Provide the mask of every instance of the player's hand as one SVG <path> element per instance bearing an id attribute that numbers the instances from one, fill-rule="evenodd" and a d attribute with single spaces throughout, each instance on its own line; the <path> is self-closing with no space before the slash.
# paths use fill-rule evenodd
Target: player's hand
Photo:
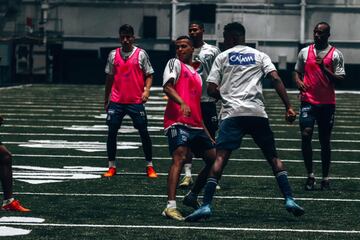
<path id="1" fill-rule="evenodd" d="M 0 126 L 1 126 L 4 120 L 2 116 L 0 116 Z"/>
<path id="2" fill-rule="evenodd" d="M 287 122 L 291 124 L 295 121 L 296 117 L 296 112 L 291 108 L 289 108 L 286 113 L 286 114 L 285 118 Z"/>
<path id="3" fill-rule="evenodd" d="M 301 92 L 305 92 L 307 90 L 307 86 L 305 84 L 302 80 L 297 80 L 296 83 L 297 87 Z"/>
<path id="4" fill-rule="evenodd" d="M 187 104 L 183 103 L 181 105 L 181 111 L 182 111 L 184 116 L 186 117 L 190 117 L 191 113 L 191 109 L 190 108 Z"/>
<path id="5" fill-rule="evenodd" d="M 142 102 L 145 103 L 147 102 L 150 94 L 150 90 L 146 89 L 142 94 Z"/>

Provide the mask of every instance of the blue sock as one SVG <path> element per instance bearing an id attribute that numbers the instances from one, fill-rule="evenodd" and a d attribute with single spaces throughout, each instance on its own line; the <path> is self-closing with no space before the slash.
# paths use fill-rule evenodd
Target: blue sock
<path id="1" fill-rule="evenodd" d="M 217 183 L 217 179 L 213 177 L 209 177 L 205 186 L 203 201 L 203 205 L 206 205 L 211 204 L 212 200 L 216 190 Z"/>
<path id="2" fill-rule="evenodd" d="M 287 172 L 285 171 L 281 171 L 276 174 L 276 179 L 278 183 L 278 185 L 285 199 L 288 198 L 292 198 L 292 192 L 288 179 Z"/>

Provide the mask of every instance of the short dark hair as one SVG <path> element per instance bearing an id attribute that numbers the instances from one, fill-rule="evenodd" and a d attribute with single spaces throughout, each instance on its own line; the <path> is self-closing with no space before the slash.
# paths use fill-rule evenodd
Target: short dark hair
<path id="1" fill-rule="evenodd" d="M 245 28 L 241 23 L 237 22 L 234 22 L 230 23 L 224 26 L 224 32 L 231 33 L 235 33 L 239 35 L 240 36 L 245 36 Z"/>
<path id="2" fill-rule="evenodd" d="M 317 27 L 319 25 L 326 25 L 327 27 L 327 32 L 330 33 L 330 25 L 326 22 L 322 21 L 324 22 L 320 22 L 315 25 Z"/>
<path id="3" fill-rule="evenodd" d="M 189 41 L 191 44 L 192 45 L 193 45 L 193 41 L 190 37 L 186 35 L 181 35 L 183 36 L 179 36 L 176 40 L 176 41 L 185 39 Z"/>
<path id="4" fill-rule="evenodd" d="M 202 29 L 204 29 L 204 25 L 201 21 L 197 20 L 193 20 L 189 22 L 189 27 L 193 24 L 197 25 Z"/>
<path id="5" fill-rule="evenodd" d="M 123 33 L 127 34 L 134 35 L 134 30 L 132 26 L 128 24 L 123 24 L 125 25 L 120 26 L 119 30 L 119 34 Z"/>

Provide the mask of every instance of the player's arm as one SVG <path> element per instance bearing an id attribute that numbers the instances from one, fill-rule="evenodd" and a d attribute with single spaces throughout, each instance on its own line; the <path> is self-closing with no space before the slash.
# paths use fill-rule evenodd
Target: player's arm
<path id="1" fill-rule="evenodd" d="M 217 100 L 221 99 L 220 90 L 219 92 L 218 85 L 212 82 L 208 82 L 207 85 L 207 91 L 208 95 L 216 99 Z"/>
<path id="2" fill-rule="evenodd" d="M 142 99 L 143 103 L 147 102 L 148 99 L 150 94 L 150 89 L 152 85 L 153 79 L 153 75 L 151 74 L 147 74 L 145 80 L 145 84 L 144 91 L 142 95 Z"/>
<path id="3" fill-rule="evenodd" d="M 300 73 L 296 71 L 294 71 L 293 75 L 293 79 L 297 87 L 301 92 L 305 92 L 307 90 L 307 86 L 304 84 L 303 79 L 303 75 Z"/>
<path id="4" fill-rule="evenodd" d="M 109 109 L 108 108 L 109 100 L 112 87 L 114 80 L 114 75 L 107 74 L 106 77 L 105 88 L 104 105 L 105 110 Z"/>
<path id="5" fill-rule="evenodd" d="M 170 78 L 163 87 L 163 90 L 164 92 L 168 97 L 170 99 L 181 106 L 181 111 L 183 112 L 184 116 L 190 116 L 191 114 L 191 110 L 190 108 L 183 100 L 178 94 L 174 88 L 174 84 L 175 80 L 174 78 Z"/>
<path id="6" fill-rule="evenodd" d="M 285 119 L 290 123 L 291 123 L 295 120 L 296 116 L 296 113 L 292 107 L 289 99 L 284 85 L 277 71 L 273 70 L 275 71 L 272 71 L 267 75 L 271 80 L 274 88 L 281 99 L 285 107 L 286 111 Z"/>
<path id="7" fill-rule="evenodd" d="M 142 99 L 143 103 L 147 102 L 150 95 L 150 89 L 152 85 L 153 81 L 153 75 L 154 71 L 150 62 L 150 58 L 146 52 L 145 50 L 141 50 L 140 55 L 140 65 L 143 70 L 145 77 L 145 83 L 144 90 L 142 94 Z"/>
<path id="8" fill-rule="evenodd" d="M 334 83 L 343 81 L 345 79 L 345 75 L 344 74 L 340 74 L 338 75 L 333 72 L 324 65 L 323 60 L 322 58 L 316 58 L 316 61 L 320 68 L 329 80 L 333 82 Z M 342 55 L 338 57 L 340 58 L 335 60 L 339 61 L 338 62 L 335 67 L 335 71 L 337 70 L 336 68 L 343 68 L 343 60 Z"/>

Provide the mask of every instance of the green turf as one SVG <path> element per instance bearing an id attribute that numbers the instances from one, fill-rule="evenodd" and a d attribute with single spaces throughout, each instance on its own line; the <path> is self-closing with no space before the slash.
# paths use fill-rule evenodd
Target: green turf
<path id="1" fill-rule="evenodd" d="M 298 120 L 292 125 L 287 125 L 283 120 L 283 106 L 274 91 L 266 91 L 265 95 L 267 111 L 277 142 L 279 156 L 286 164 L 294 194 L 307 212 L 303 217 L 296 218 L 286 212 L 275 180 L 268 165 L 252 140 L 247 137 L 242 142 L 243 149 L 234 152 L 220 183 L 222 189 L 216 193 L 214 204 L 214 214 L 209 220 L 196 223 L 178 222 L 161 217 L 161 212 L 166 204 L 166 175 L 171 162 L 168 155 L 167 140 L 160 130 L 150 132 L 154 146 L 153 151 L 155 167 L 160 174 L 159 179 L 147 179 L 144 174 L 145 164 L 141 147 L 133 150 L 118 150 L 119 164 L 119 175 L 109 180 L 101 178 L 78 180 L 72 179 L 57 183 L 31 184 L 17 180 L 18 176 L 27 173 L 39 178 L 50 171 L 33 171 L 14 168 L 14 189 L 16 196 L 33 211 L 28 214 L 1 212 L 2 216 L 24 216 L 44 218 L 45 222 L 37 225 L 0 223 L 0 227 L 4 226 L 28 229 L 33 230 L 28 236 L 10 237 L 13 239 L 218 239 L 360 239 L 360 222 L 359 218 L 360 200 L 359 172 L 360 128 L 360 98 L 355 94 L 342 94 L 337 97 L 338 101 L 333 138 L 332 149 L 332 190 L 324 192 L 319 190 L 312 192 L 304 191 L 305 170 L 301 159 Z M 104 119 L 94 117 L 104 113 L 102 103 L 104 87 L 100 86 L 66 85 L 32 85 L 21 88 L 0 89 L 0 114 L 4 116 L 6 121 L 0 129 L 0 139 L 13 153 L 15 166 L 22 165 L 55 168 L 74 166 L 106 167 L 106 152 L 85 152 L 70 148 L 31 148 L 19 146 L 33 140 L 67 140 L 68 144 L 80 141 L 106 143 L 106 127 L 95 131 L 64 130 L 63 127 L 104 125 Z M 165 106 L 162 91 L 153 91 L 150 100 L 152 104 L 147 104 L 148 108 Z M 136 132 L 119 134 L 119 142 L 141 142 Z M 181 204 L 181 198 L 188 190 L 178 189 L 178 207 L 185 215 L 193 211 Z M 149 127 L 161 127 L 163 121 L 149 118 Z M 195 159 L 192 172 L 196 173 L 202 166 L 201 160 Z M 296 93 L 289 94 L 295 109 L 299 108 Z M 161 110 L 148 110 L 148 116 L 159 116 L 163 114 Z M 314 165 L 320 183 L 321 164 L 317 161 Z M 345 231 L 336 233 L 316 232 L 310 230 L 330 230 Z M 314 151 L 314 159 L 320 160 L 320 151 Z M 304 232 L 284 231 L 288 229 L 298 229 L 309 230 Z M 319 149 L 316 132 L 313 147 Z M 131 120 L 125 119 L 123 125 L 131 125 Z M 98 176 L 102 171 L 94 171 L 89 173 Z M 342 163 L 338 161 L 352 161 L 352 163 Z"/>

